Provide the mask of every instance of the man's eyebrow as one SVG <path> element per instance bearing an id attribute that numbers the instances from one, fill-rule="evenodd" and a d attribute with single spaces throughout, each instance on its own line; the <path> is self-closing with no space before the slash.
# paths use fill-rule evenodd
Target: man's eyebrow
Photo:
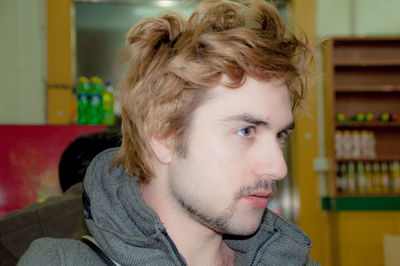
<path id="1" fill-rule="evenodd" d="M 294 129 L 295 127 L 295 122 L 293 121 L 290 123 L 281 130 L 282 131 L 289 131 Z"/>
<path id="2" fill-rule="evenodd" d="M 240 114 L 242 115 L 237 115 L 226 117 L 228 118 L 223 119 L 223 121 L 227 122 L 234 121 L 238 121 L 245 122 L 251 124 L 268 128 L 270 127 L 270 123 L 267 121 L 257 118 L 252 115 L 246 114 Z M 294 129 L 295 127 L 295 123 L 296 122 L 292 121 L 284 127 L 283 128 L 281 131 L 289 131 Z"/>
<path id="3" fill-rule="evenodd" d="M 223 119 L 224 122 L 237 121 L 245 122 L 251 124 L 259 126 L 268 127 L 270 126 L 269 122 L 255 117 L 251 115 L 247 114 L 239 114 L 241 115 L 236 115 L 227 117 Z"/>

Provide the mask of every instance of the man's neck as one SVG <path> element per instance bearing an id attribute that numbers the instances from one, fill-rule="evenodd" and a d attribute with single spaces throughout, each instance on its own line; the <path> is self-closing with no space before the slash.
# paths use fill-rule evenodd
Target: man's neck
<path id="1" fill-rule="evenodd" d="M 218 233 L 211 229 L 203 225 L 184 212 L 169 199 L 162 195 L 166 195 L 159 189 L 163 187 L 152 184 L 141 185 L 142 196 L 148 206 L 154 209 L 180 253 L 185 259 L 188 265 L 219 265 L 223 266 L 234 265 L 234 251 L 228 247 L 222 239 L 222 234 Z M 150 181 L 154 182 L 155 180 Z"/>

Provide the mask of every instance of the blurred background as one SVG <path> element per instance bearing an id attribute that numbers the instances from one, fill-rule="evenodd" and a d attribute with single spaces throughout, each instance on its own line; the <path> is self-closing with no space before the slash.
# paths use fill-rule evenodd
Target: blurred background
<path id="1" fill-rule="evenodd" d="M 279 186 L 280 196 L 269 206 L 305 230 L 313 242 L 311 256 L 323 265 L 400 265 L 395 257 L 400 248 L 395 236 L 400 236 L 400 25 L 400 0 L 277 0 L 273 1 L 293 32 L 304 31 L 316 48 L 314 70 L 318 74 L 307 100 L 308 109 L 297 117 L 295 134 L 285 152 L 289 168 L 289 175 Z M 116 124 L 120 113 L 117 87 L 125 68 L 117 62 L 118 53 L 124 47 L 126 34 L 130 27 L 142 18 L 158 15 L 166 10 L 173 9 L 189 15 L 197 1 L 145 0 L 0 0 L 0 145 L 3 149 L 0 153 L 0 217 L 8 212 L 61 193 L 57 171 L 60 158 L 67 145 L 81 135 L 100 131 Z"/>

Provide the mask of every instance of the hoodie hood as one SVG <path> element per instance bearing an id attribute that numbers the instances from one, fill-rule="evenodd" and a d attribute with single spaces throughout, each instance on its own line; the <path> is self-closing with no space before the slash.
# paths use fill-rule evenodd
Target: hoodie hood
<path id="1" fill-rule="evenodd" d="M 117 167 L 111 168 L 111 162 L 119 148 L 113 148 L 105 151 L 96 156 L 88 168 L 83 184 L 84 195 L 83 195 L 86 223 L 91 234 L 96 240 L 103 251 L 115 261 L 124 265 L 156 265 L 157 262 L 164 262 L 158 265 L 182 265 L 181 259 L 170 243 L 170 239 L 166 236 L 166 232 L 157 214 L 149 207 L 145 203 L 142 198 L 137 178 L 131 176 L 121 169 Z"/>
<path id="2" fill-rule="evenodd" d="M 111 168 L 111 162 L 119 148 L 113 148 L 105 151 L 96 156 L 88 168 L 84 181 L 83 195 L 86 223 L 91 234 L 96 240 L 103 251 L 115 261 L 123 265 L 187 265 L 177 250 L 155 211 L 146 205 L 141 195 L 138 179 L 129 175 L 119 167 Z M 230 236 L 224 236 L 224 240 L 235 252 L 236 265 L 301 265 L 306 263 L 311 246 L 311 241 L 301 229 L 270 211 L 266 211 L 259 229 L 253 235 L 244 237 Z"/>

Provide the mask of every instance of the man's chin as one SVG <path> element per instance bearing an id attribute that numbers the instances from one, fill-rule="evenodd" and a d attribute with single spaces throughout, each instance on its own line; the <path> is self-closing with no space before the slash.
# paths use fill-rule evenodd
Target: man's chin
<path id="1" fill-rule="evenodd" d="M 261 223 L 261 219 L 255 219 L 251 222 L 249 218 L 245 221 L 237 222 L 229 228 L 228 232 L 225 232 L 224 234 L 240 236 L 247 236 L 252 235 L 257 232 L 259 228 Z"/>

